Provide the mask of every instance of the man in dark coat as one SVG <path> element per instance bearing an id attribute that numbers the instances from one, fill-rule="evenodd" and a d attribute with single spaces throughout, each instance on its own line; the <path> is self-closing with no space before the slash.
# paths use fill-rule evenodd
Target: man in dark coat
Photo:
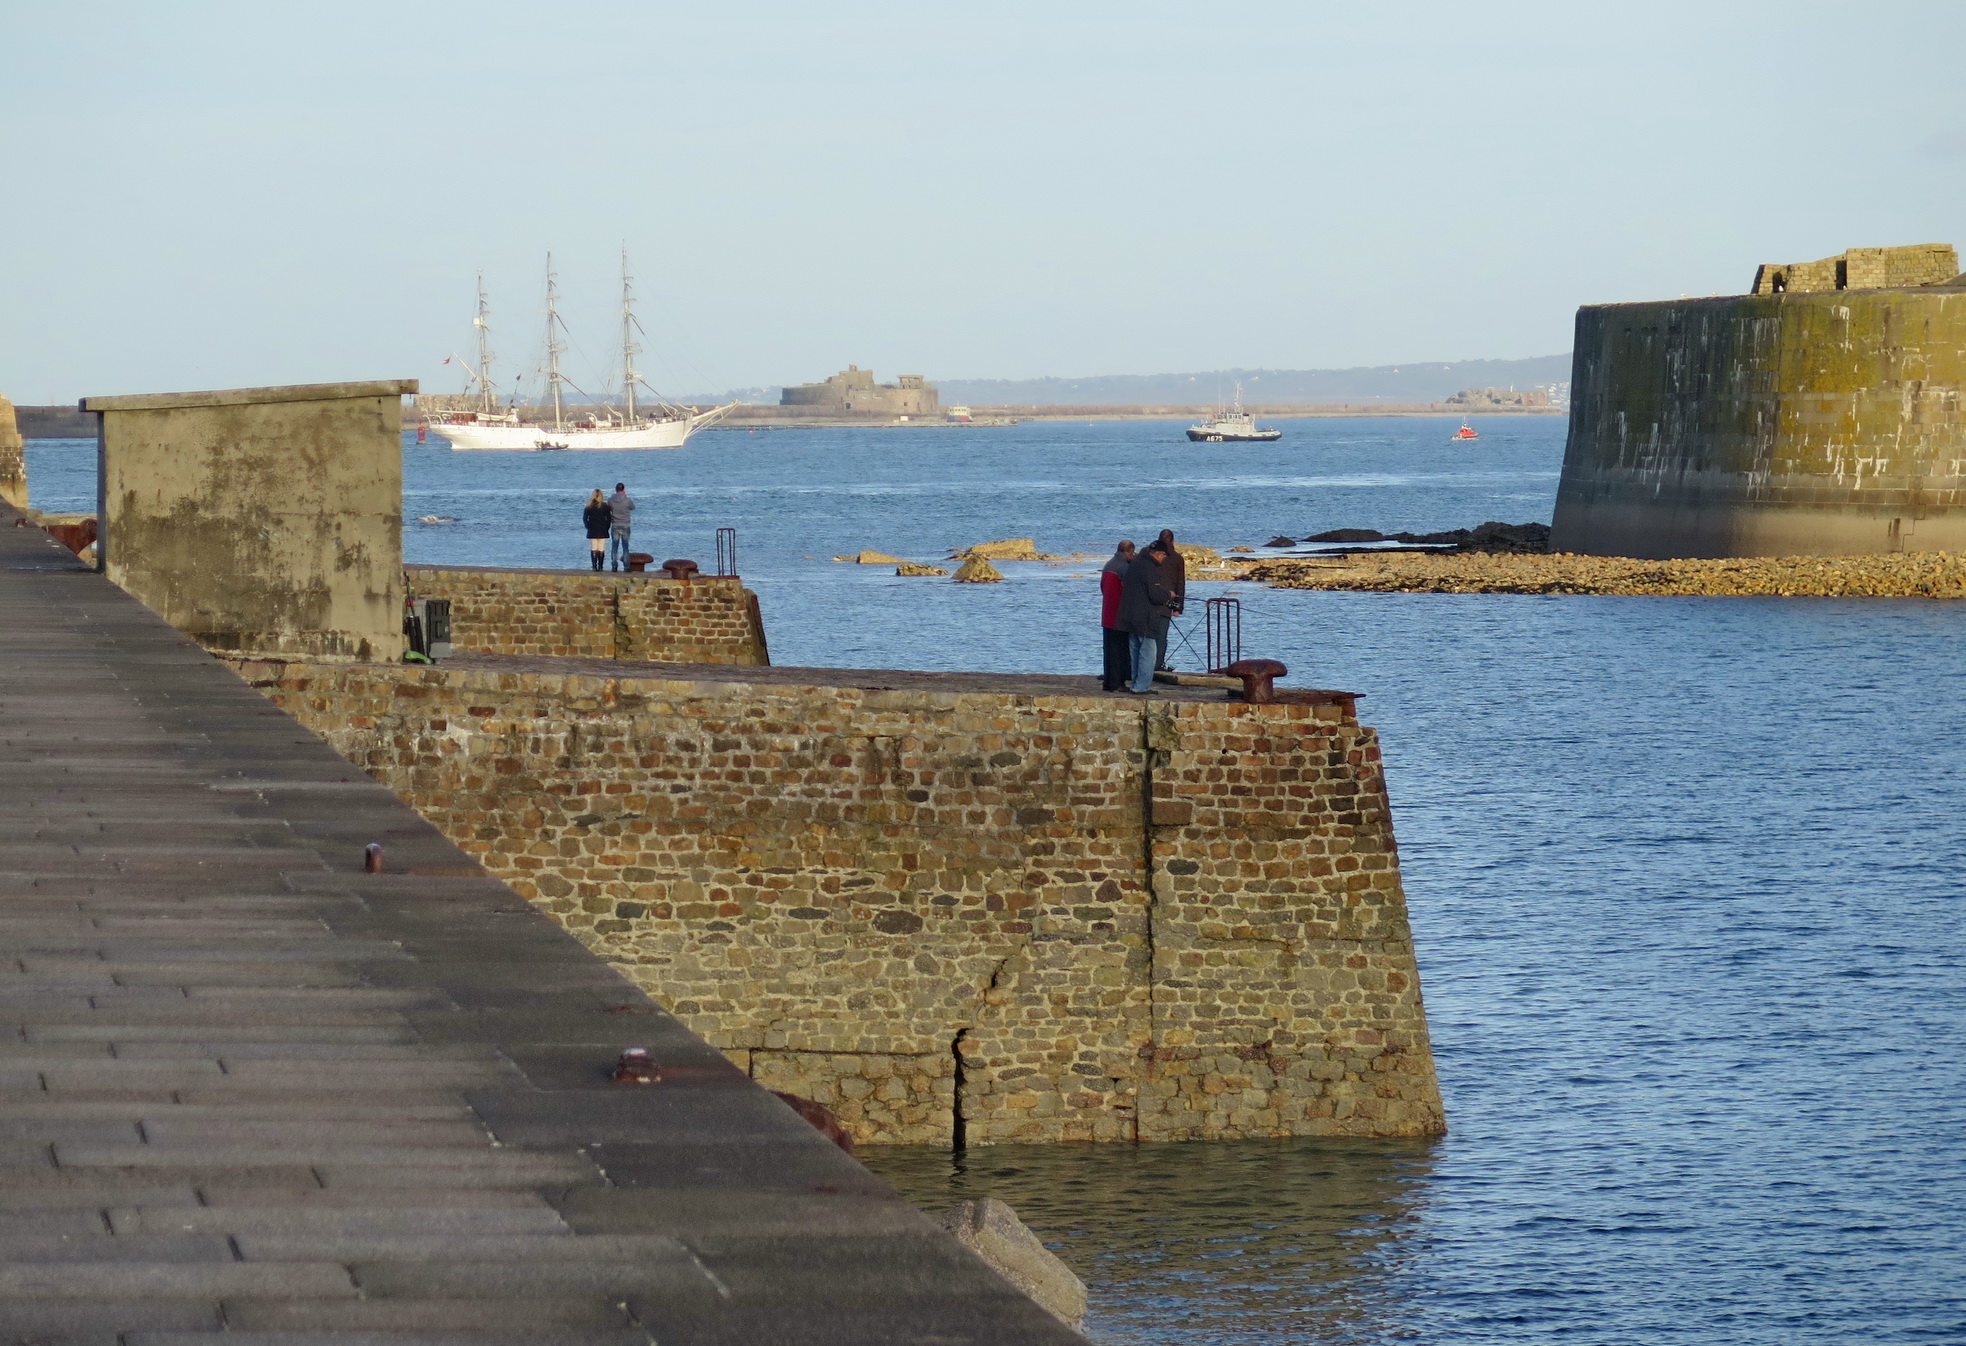
<path id="1" fill-rule="evenodd" d="M 1186 587 L 1186 573 L 1185 560 L 1175 543 L 1175 538 L 1171 529 L 1163 529 L 1157 537 L 1166 558 L 1163 564 L 1163 582 L 1169 587 L 1174 616 L 1180 616 L 1185 609 Z M 1168 669 L 1166 644 L 1163 638 L 1158 669 Z"/>
<path id="2" fill-rule="evenodd" d="M 1124 575 L 1118 615 L 1118 626 L 1128 633 L 1133 676 L 1128 692 L 1141 695 L 1151 694 L 1153 677 L 1176 606 L 1163 569 L 1168 557 L 1164 545 L 1157 540 L 1139 553 Z"/>

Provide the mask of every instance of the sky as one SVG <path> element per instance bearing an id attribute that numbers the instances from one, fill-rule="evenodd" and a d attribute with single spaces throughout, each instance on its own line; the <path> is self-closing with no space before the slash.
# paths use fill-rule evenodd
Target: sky
<path id="1" fill-rule="evenodd" d="M 621 247 L 633 255 L 655 386 L 677 394 L 820 379 L 848 364 L 938 378 L 1008 378 L 1251 368 L 1324 368 L 1561 353 L 1579 304 L 1745 290 L 1758 262 L 1808 260 L 1855 246 L 1966 241 L 1966 6 L 1957 1 L 1552 3 L 1109 2 L 552 3 L 345 0 L 333 5 L 0 0 L 0 137 L 9 195 L 0 223 L 0 392 L 29 404 L 90 395 L 393 377 L 460 391 L 479 270 L 491 293 L 499 377 L 538 369 L 544 256 L 553 250 L 582 387 L 613 378 Z"/>

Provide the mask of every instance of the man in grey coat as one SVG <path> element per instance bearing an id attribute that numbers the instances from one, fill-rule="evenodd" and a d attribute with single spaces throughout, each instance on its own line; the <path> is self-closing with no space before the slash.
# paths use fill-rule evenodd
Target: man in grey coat
<path id="1" fill-rule="evenodd" d="M 1133 680 L 1127 690 L 1138 695 L 1151 694 L 1154 672 L 1160 659 L 1170 621 L 1177 609 L 1173 593 L 1165 581 L 1164 567 L 1168 553 L 1163 543 L 1156 541 L 1141 551 L 1123 576 L 1117 626 L 1128 633 Z"/>
<path id="2" fill-rule="evenodd" d="M 606 501 L 611 517 L 609 556 L 611 569 L 618 571 L 625 567 L 629 556 L 632 519 L 635 503 L 626 491 L 625 483 L 617 483 L 614 494 Z"/>

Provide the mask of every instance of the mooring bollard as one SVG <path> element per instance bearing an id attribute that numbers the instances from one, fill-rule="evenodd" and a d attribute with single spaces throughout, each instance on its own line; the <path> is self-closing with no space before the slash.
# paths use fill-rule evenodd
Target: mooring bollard
<path id="1" fill-rule="evenodd" d="M 1287 674 L 1288 668 L 1279 661 L 1258 658 L 1236 661 L 1222 670 L 1227 675 L 1241 679 L 1244 684 L 1243 700 L 1250 704 L 1270 704 L 1275 702 L 1276 695 L 1273 683 L 1275 678 Z"/>
<path id="2" fill-rule="evenodd" d="M 652 1084 L 661 1081 L 660 1070 L 645 1047 L 629 1047 L 621 1052 L 610 1078 L 616 1082 L 640 1084 Z"/>
<path id="3" fill-rule="evenodd" d="M 365 847 L 364 856 L 364 871 L 368 873 L 377 874 L 384 872 L 383 853 L 383 847 L 378 843 L 371 843 Z"/>

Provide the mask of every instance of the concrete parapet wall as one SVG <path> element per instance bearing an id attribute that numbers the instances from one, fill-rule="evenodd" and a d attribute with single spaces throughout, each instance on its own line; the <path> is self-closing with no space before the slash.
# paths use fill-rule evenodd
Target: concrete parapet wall
<path id="1" fill-rule="evenodd" d="M 768 665 L 768 648 L 757 597 L 735 577 L 699 577 L 685 582 L 647 573 L 415 566 L 405 566 L 405 582 L 417 597 L 450 600 L 454 643 L 459 651 L 526 656 L 577 657 L 720 665 Z"/>
<path id="2" fill-rule="evenodd" d="M 1553 551 L 1652 558 L 1857 554 L 1966 548 L 1966 290 L 1933 287 L 1761 295 L 1587 307 L 1578 312 L 1571 423 L 1551 542 Z"/>
<path id="3" fill-rule="evenodd" d="M 483 660 L 435 669 L 240 662 L 242 672 L 765 1083 L 825 1102 L 862 1141 L 952 1144 L 1438 1133 L 1443 1125 L 1375 734 L 1337 705 L 1162 702 L 1015 692 L 894 690 L 817 670 L 776 670 L 770 683 L 657 670 L 622 678 Z"/>
<path id="4" fill-rule="evenodd" d="M 397 380 L 85 399 L 85 410 L 101 413 L 99 486 L 100 552 L 107 577 L 209 649 L 333 659 L 394 659 L 403 651 L 401 571 L 401 395 L 415 390 L 415 381 Z"/>

